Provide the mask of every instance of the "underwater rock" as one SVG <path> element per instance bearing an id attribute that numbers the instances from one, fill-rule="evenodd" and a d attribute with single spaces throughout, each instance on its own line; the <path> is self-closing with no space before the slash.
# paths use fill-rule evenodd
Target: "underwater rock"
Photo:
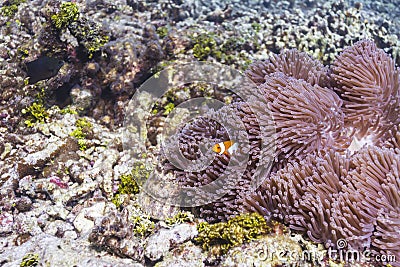
<path id="1" fill-rule="evenodd" d="M 299 243 L 293 240 L 292 241 L 288 235 L 279 235 L 275 236 L 266 236 L 261 238 L 261 239 L 250 242 L 239 247 L 233 248 L 229 251 L 219 266 L 229 267 L 242 266 L 299 266 L 303 267 L 310 266 L 316 266 L 304 261 L 299 261 L 301 254 L 302 256 L 302 249 Z M 325 254 L 321 252 L 321 256 Z M 299 258 L 295 258 L 296 255 Z"/>
<path id="2" fill-rule="evenodd" d="M 193 237 L 197 235 L 197 230 L 195 225 L 185 224 L 180 224 L 170 229 L 162 229 L 155 234 L 149 237 L 149 239 L 145 249 L 145 256 L 151 260 L 154 261 L 158 260 L 167 252 L 173 247 L 178 245 L 193 238 Z"/>
<path id="3" fill-rule="evenodd" d="M 88 208 L 83 208 L 76 217 L 73 223 L 77 231 L 83 234 L 91 230 L 94 226 L 94 220 L 103 216 L 106 205 L 105 202 L 99 202 Z"/>
<path id="4" fill-rule="evenodd" d="M 206 254 L 202 252 L 201 248 L 200 248 L 189 241 L 164 254 L 162 261 L 156 263 L 155 267 L 168 267 L 172 266 L 177 267 L 204 267 L 206 259 Z"/>
<path id="5" fill-rule="evenodd" d="M 11 213 L 7 212 L 4 212 L 0 214 L 0 235 L 3 235 L 11 233 L 13 229 L 13 223 L 14 221 L 13 216 Z"/>
<path id="6" fill-rule="evenodd" d="M 28 197 L 24 197 L 26 196 L 19 198 L 15 204 L 15 207 L 21 212 L 27 211 L 31 209 L 32 205 L 32 200 Z"/>
<path id="7" fill-rule="evenodd" d="M 61 237 L 67 239 L 74 239 L 78 236 L 77 235 L 74 231 L 73 232 L 74 228 L 71 224 L 66 222 L 62 220 L 56 220 L 49 223 L 48 223 L 44 229 L 44 232 L 51 235 L 61 238 Z"/>
<path id="8" fill-rule="evenodd" d="M 70 95 L 72 100 L 73 105 L 79 112 L 83 112 L 88 110 L 91 106 L 93 102 L 94 98 L 93 93 L 89 90 L 84 88 L 80 88 L 80 86 L 76 86 L 71 89 Z"/>
<path id="9" fill-rule="evenodd" d="M 114 210 L 102 218 L 100 218 L 96 221 L 96 225 L 89 235 L 89 241 L 94 245 L 100 248 L 105 248 L 110 251 L 121 257 L 127 257 L 140 262 L 144 262 L 144 253 L 143 240 L 136 236 L 135 236 L 133 231 L 134 225 L 129 219 L 129 212 L 123 209 L 122 214 Z"/>
<path id="10" fill-rule="evenodd" d="M 144 266 L 129 259 L 120 259 L 99 253 L 89 248 L 89 244 L 85 240 L 75 241 L 64 241 L 64 240 L 48 234 L 40 234 L 20 246 L 9 248 L 0 254 L 0 262 L 4 267 L 20 266 L 21 261 L 24 256 L 33 251 L 33 255 L 37 255 L 39 266 L 56 266 L 60 267 L 79 266 L 89 266 L 93 267 L 100 266 L 116 266 L 120 267 L 125 266 L 140 267 Z"/>

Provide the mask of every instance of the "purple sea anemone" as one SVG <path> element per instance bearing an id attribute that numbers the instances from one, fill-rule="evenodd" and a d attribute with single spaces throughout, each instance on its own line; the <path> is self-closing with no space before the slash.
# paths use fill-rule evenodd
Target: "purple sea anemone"
<path id="1" fill-rule="evenodd" d="M 303 161 L 290 163 L 286 166 L 266 179 L 260 188 L 245 200 L 244 209 L 250 212 L 256 211 L 268 218 L 273 218 L 288 224 L 290 228 L 305 233 L 312 240 L 319 243 L 323 243 L 328 247 L 336 247 L 339 240 L 344 239 L 350 248 L 361 250 L 369 249 L 377 254 L 385 252 L 400 257 L 400 251 L 398 247 L 399 234 L 400 188 L 400 156 L 390 149 L 382 149 L 375 147 L 366 147 L 353 156 L 343 155 L 332 150 L 308 155 Z"/>
<path id="2" fill-rule="evenodd" d="M 219 119 L 201 117 L 186 125 L 182 128 L 178 134 L 178 139 L 180 150 L 185 158 L 192 161 L 196 160 L 204 156 L 201 147 L 204 142 L 208 144 L 208 151 L 211 151 L 210 145 L 231 139 L 236 140 L 218 121 L 224 118 L 227 124 L 235 124 L 236 122 L 230 113 L 234 113 L 242 122 L 247 135 L 248 146 L 241 144 L 240 149 L 248 154 L 248 158 L 238 159 L 235 155 L 219 154 L 215 154 L 211 163 L 204 169 L 200 171 L 190 171 L 179 168 L 167 159 L 163 164 L 164 171 L 172 172 L 179 184 L 185 187 L 198 187 L 210 184 L 223 176 L 228 177 L 234 177 L 245 166 L 244 171 L 240 177 L 236 180 L 229 182 L 229 179 L 225 179 L 221 189 L 226 190 L 226 194 L 216 201 L 210 204 L 203 205 L 197 208 L 199 215 L 208 221 L 213 222 L 226 220 L 238 214 L 238 207 L 242 205 L 239 194 L 248 191 L 252 186 L 251 182 L 260 158 L 261 151 L 260 129 L 255 116 L 246 103 L 240 102 L 230 105 L 227 109 L 218 111 L 210 116 Z M 173 161 L 180 162 L 179 158 L 173 154 Z M 270 167 L 264 166 L 264 170 L 269 173 Z M 210 193 L 209 198 L 213 198 L 213 193 Z M 207 196 L 202 195 L 201 198 L 207 198 Z M 170 149 L 167 144 L 166 150 Z"/>
<path id="3" fill-rule="evenodd" d="M 358 139 L 371 135 L 374 140 L 379 139 L 400 122 L 400 118 L 398 115 L 400 109 L 399 70 L 395 66 L 395 61 L 381 49 L 378 49 L 373 41 L 368 40 L 364 40 L 356 43 L 352 46 L 345 49 L 336 59 L 332 67 L 332 73 L 331 77 L 334 82 L 335 90 L 343 100 L 343 111 L 345 114 L 345 122 L 346 126 L 354 128 Z"/>
<path id="4" fill-rule="evenodd" d="M 313 85 L 317 84 L 323 87 L 329 85 L 328 72 L 328 68 L 324 66 L 321 62 L 317 61 L 307 54 L 294 49 L 289 50 L 284 50 L 279 54 L 271 56 L 268 60 L 262 61 L 258 61 L 249 66 L 249 68 L 245 73 L 250 79 L 258 85 L 262 84 L 266 82 L 266 76 L 272 73 L 281 72 L 288 76 L 298 79 L 302 79 Z"/>
<path id="5" fill-rule="evenodd" d="M 330 89 L 311 84 L 303 80 L 290 77 L 280 72 L 265 76 L 265 83 L 259 85 L 259 97 L 254 97 L 252 106 L 258 106 L 263 107 L 265 111 L 271 112 L 276 131 L 276 161 L 292 159 L 299 159 L 311 152 L 316 151 L 322 148 L 326 149 L 330 147 L 341 149 L 347 148 L 350 143 L 344 124 L 344 115 L 341 110 L 342 100 Z"/>
<path id="6" fill-rule="evenodd" d="M 400 185 L 399 90 L 399 70 L 395 68 L 393 60 L 370 41 L 360 41 L 343 52 L 333 64 L 331 77 L 323 65 L 304 54 L 293 50 L 283 52 L 266 61 L 253 64 L 246 73 L 256 84 L 258 95 L 252 95 L 250 103 L 236 103 L 231 106 L 244 124 L 249 138 L 249 156 L 245 173 L 223 197 L 212 203 L 198 208 L 200 216 L 211 222 L 225 220 L 240 212 L 257 212 L 267 218 L 281 221 L 292 229 L 305 234 L 312 240 L 337 249 L 339 241 L 346 240 L 349 249 L 368 250 L 375 254 L 392 254 L 399 259 Z M 200 118 L 183 128 L 179 134 L 182 154 L 189 159 L 196 159 L 200 154 L 199 142 L 204 136 L 219 142 L 227 139 L 227 134 L 221 126 L 211 120 Z M 221 173 L 233 171 L 228 165 L 231 157 L 221 154 L 205 170 L 196 173 L 179 170 L 167 162 L 164 167 L 173 173 L 183 187 L 207 184 L 218 179 Z M 275 126 L 273 133 L 276 148 L 273 152 L 274 167 L 270 171 L 261 173 L 256 172 L 266 153 L 260 148 L 263 132 L 261 125 L 271 123 Z M 354 148 L 349 143 L 353 139 L 371 138 L 373 145 Z M 250 186 L 251 180 L 255 178 L 263 182 L 255 191 Z M 394 266 L 400 265 L 387 261 Z"/>

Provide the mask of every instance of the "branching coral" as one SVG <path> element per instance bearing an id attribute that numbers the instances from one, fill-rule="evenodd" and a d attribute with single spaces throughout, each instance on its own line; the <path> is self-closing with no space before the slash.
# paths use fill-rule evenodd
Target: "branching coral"
<path id="1" fill-rule="evenodd" d="M 400 118 L 398 115 L 400 108 L 400 94 L 399 71 L 395 66 L 394 60 L 387 55 L 383 50 L 377 48 L 373 41 L 364 40 L 356 43 L 352 46 L 344 50 L 335 61 L 332 68 L 332 78 L 335 83 L 335 89 L 344 101 L 343 110 L 346 115 L 345 120 L 346 125 L 350 127 L 354 127 L 356 131 L 356 136 L 360 139 L 369 135 L 374 135 L 373 139 L 378 139 L 394 126 L 400 122 Z"/>

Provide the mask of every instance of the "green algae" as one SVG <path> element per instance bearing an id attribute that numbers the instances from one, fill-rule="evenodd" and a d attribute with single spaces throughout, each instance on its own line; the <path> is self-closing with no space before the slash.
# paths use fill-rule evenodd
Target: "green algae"
<path id="1" fill-rule="evenodd" d="M 249 214 L 244 214 L 233 218 L 226 222 L 211 224 L 204 222 L 199 223 L 197 227 L 198 235 L 195 239 L 196 242 L 200 244 L 203 249 L 211 252 L 216 255 L 221 255 L 226 253 L 231 248 L 242 244 L 248 241 L 259 238 L 260 236 L 271 232 L 271 228 L 262 216 L 256 213 Z"/>
<path id="2" fill-rule="evenodd" d="M 91 123 L 86 119 L 84 118 L 80 118 L 75 122 L 76 129 L 70 133 L 70 136 L 75 137 L 77 140 L 78 145 L 80 150 L 84 152 L 87 148 L 87 144 L 86 137 L 93 127 Z"/>
<path id="3" fill-rule="evenodd" d="M 117 191 L 114 195 L 111 201 L 115 204 L 117 208 L 120 208 L 127 198 L 128 198 L 132 195 L 139 193 L 140 187 L 137 181 L 143 181 L 143 179 L 147 179 L 149 177 L 150 173 L 142 162 L 136 162 L 130 173 L 120 175 L 120 183 L 118 187 Z"/>
<path id="4" fill-rule="evenodd" d="M 193 56 L 199 60 L 206 60 L 208 56 L 216 55 L 216 53 L 219 54 L 219 52 L 217 49 L 217 42 L 216 42 L 214 34 L 210 33 L 204 33 L 192 38 L 193 39 L 194 44 L 193 49 Z"/>
<path id="5" fill-rule="evenodd" d="M 20 267 L 37 266 L 38 266 L 39 260 L 39 256 L 38 254 L 28 253 L 22 259 L 21 264 L 20 262 Z"/>
<path id="6" fill-rule="evenodd" d="M 150 217 L 137 216 L 133 216 L 131 219 L 131 220 L 133 223 L 133 233 L 138 236 L 143 237 L 144 237 L 152 233 L 155 227 L 155 223 L 150 220 Z"/>
<path id="7" fill-rule="evenodd" d="M 73 36 L 77 39 L 79 44 L 83 46 L 86 50 L 89 59 L 93 58 L 94 54 L 100 50 L 109 40 L 110 37 L 102 32 L 99 25 L 96 23 L 88 20 L 80 15 L 79 9 L 76 3 L 70 2 L 63 2 L 60 7 L 60 11 L 50 16 L 50 18 L 55 28 L 60 31 L 63 30 L 68 29 Z"/>
<path id="8" fill-rule="evenodd" d="M 26 2 L 26 0 L 9 0 L 2 6 L 0 11 L 1 15 L 5 16 L 9 18 L 13 18 L 18 11 L 19 7 L 20 4 Z"/>
<path id="9" fill-rule="evenodd" d="M 35 100 L 31 105 L 26 107 L 27 108 L 22 109 L 21 113 L 27 116 L 27 118 L 24 122 L 27 127 L 32 127 L 37 123 L 43 123 L 49 118 L 49 114 L 46 109 L 44 105 L 45 94 L 44 89 L 40 89 L 42 90 L 40 92 L 36 94 Z"/>
<path id="10" fill-rule="evenodd" d="M 169 226 L 175 225 L 177 224 L 181 224 L 187 222 L 192 222 L 194 215 L 189 212 L 187 212 L 179 211 L 176 215 L 170 218 L 165 219 L 165 223 Z"/>
<path id="11" fill-rule="evenodd" d="M 168 28 L 165 26 L 160 26 L 162 27 L 158 27 L 156 31 L 156 32 L 159 36 L 161 39 L 167 36 L 168 34 Z"/>
<path id="12" fill-rule="evenodd" d="M 60 7 L 60 11 L 55 14 L 51 16 L 51 20 L 57 29 L 61 29 L 67 27 L 71 22 L 76 21 L 78 20 L 80 13 L 77 4 L 72 2 L 63 2 Z"/>

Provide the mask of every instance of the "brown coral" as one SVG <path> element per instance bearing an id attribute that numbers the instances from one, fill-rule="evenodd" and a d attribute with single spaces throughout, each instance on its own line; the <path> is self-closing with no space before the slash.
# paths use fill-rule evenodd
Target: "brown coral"
<path id="1" fill-rule="evenodd" d="M 394 126 L 400 122 L 400 118 L 398 115 L 400 108 L 399 75 L 399 71 L 395 66 L 394 60 L 387 55 L 382 49 L 378 49 L 373 41 L 368 40 L 364 40 L 356 43 L 352 46 L 345 49 L 335 61 L 332 68 L 332 78 L 335 84 L 335 89 L 339 94 L 343 100 L 343 110 L 346 115 L 345 120 L 346 126 L 354 127 L 356 131 L 356 136 L 360 139 L 368 135 L 373 135 L 373 139 L 378 139 Z"/>

